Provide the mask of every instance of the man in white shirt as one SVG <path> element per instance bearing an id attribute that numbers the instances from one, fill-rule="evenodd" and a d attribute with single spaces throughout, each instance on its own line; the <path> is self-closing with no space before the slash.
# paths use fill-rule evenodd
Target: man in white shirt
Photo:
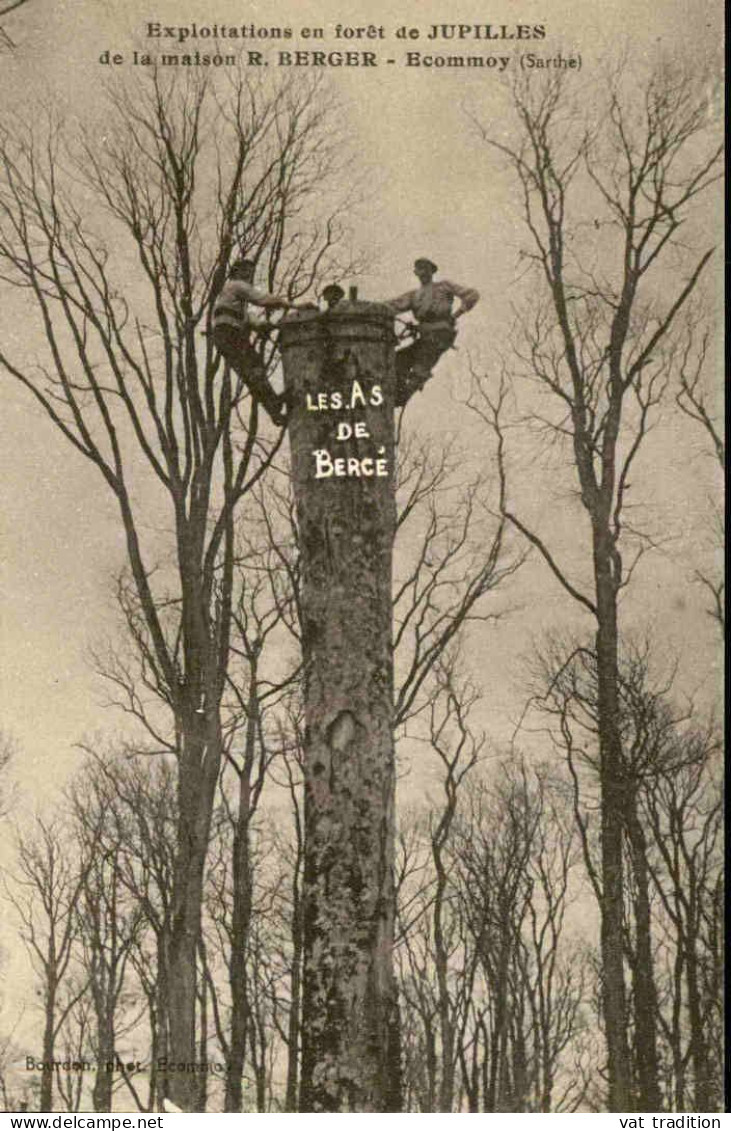
<path id="1" fill-rule="evenodd" d="M 225 359 L 244 381 L 254 397 L 260 402 L 276 425 L 283 426 L 286 420 L 283 396 L 275 391 L 267 379 L 264 365 L 251 340 L 252 331 L 268 330 L 268 323 L 250 318 L 247 305 L 252 304 L 268 310 L 284 309 L 298 309 L 300 305 L 290 302 L 286 297 L 261 291 L 253 285 L 255 266 L 252 260 L 240 259 L 234 263 L 213 307 L 212 332 L 216 346 Z"/>
<path id="2" fill-rule="evenodd" d="M 421 283 L 420 287 L 388 301 L 387 305 L 396 313 L 411 312 L 416 320 L 416 339 L 413 344 L 396 352 L 396 407 L 403 407 L 414 393 L 422 388 L 431 375 L 435 365 L 444 352 L 453 346 L 456 336 L 455 320 L 475 306 L 480 296 L 476 290 L 458 285 L 447 280 L 432 281 L 438 269 L 430 259 L 420 258 L 414 262 L 414 272 Z M 461 304 L 453 314 L 452 309 L 455 297 Z"/>

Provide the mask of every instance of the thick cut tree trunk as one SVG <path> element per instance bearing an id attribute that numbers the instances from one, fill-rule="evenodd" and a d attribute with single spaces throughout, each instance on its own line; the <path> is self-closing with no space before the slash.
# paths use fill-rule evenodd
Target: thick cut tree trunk
<path id="1" fill-rule="evenodd" d="M 398 1010 L 392 959 L 394 907 L 393 862 L 394 753 L 391 567 L 395 523 L 393 393 L 393 316 L 385 307 L 352 301 L 327 314 L 306 314 L 286 320 L 282 334 L 302 572 L 301 619 L 305 668 L 305 811 L 303 1037 L 300 1110 L 339 1112 L 396 1111 L 400 1109 L 400 1070 Z"/>

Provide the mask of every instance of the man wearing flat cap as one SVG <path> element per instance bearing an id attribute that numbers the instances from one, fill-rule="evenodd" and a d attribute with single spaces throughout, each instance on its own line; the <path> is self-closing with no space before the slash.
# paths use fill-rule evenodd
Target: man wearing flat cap
<path id="1" fill-rule="evenodd" d="M 398 350 L 396 354 L 396 406 L 403 407 L 414 393 L 422 388 L 431 375 L 436 362 L 454 343 L 456 336 L 455 320 L 475 306 L 479 299 L 477 290 L 461 286 L 447 280 L 434 281 L 433 277 L 439 268 L 428 258 L 418 258 L 414 264 L 414 272 L 422 285 L 386 303 L 396 313 L 411 312 L 416 320 L 416 340 L 409 346 Z M 456 297 L 460 304 L 454 314 L 452 309 Z"/>
<path id="2" fill-rule="evenodd" d="M 247 259 L 239 259 L 231 267 L 228 277 L 214 303 L 212 319 L 212 334 L 219 352 L 243 380 L 252 394 L 263 406 L 275 424 L 281 427 L 285 422 L 284 399 L 269 383 L 261 356 L 252 343 L 251 336 L 253 331 L 267 332 L 270 324 L 249 318 L 247 305 L 252 304 L 268 310 L 285 309 L 298 309 L 302 304 L 291 303 L 286 297 L 261 291 L 254 286 L 255 262 Z"/>

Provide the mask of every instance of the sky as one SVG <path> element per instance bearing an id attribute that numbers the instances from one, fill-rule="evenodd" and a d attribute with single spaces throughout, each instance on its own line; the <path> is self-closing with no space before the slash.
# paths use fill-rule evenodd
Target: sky
<path id="1" fill-rule="evenodd" d="M 519 286 L 517 255 L 523 238 L 513 183 L 480 142 L 470 120 L 474 114 L 498 133 L 509 129 L 504 84 L 494 70 L 459 71 L 402 65 L 405 50 L 434 54 L 457 50 L 452 42 L 427 42 L 428 27 L 441 22 L 545 25 L 546 39 L 522 45 L 550 59 L 560 52 L 581 56 L 576 84 L 594 83 L 605 59 L 630 47 L 639 61 L 660 46 L 676 51 L 691 67 L 705 68 L 712 84 L 720 52 L 720 5 L 697 6 L 677 0 L 640 4 L 620 0 L 600 6 L 551 0 L 498 0 L 487 14 L 484 4 L 464 0 L 452 14 L 433 0 L 401 4 L 278 0 L 275 4 L 107 2 L 103 0 L 29 0 L 4 22 L 16 49 L 0 57 L 0 97 L 8 112 L 32 95 L 47 97 L 73 117 L 99 112 L 101 84 L 109 69 L 98 61 L 104 51 L 130 56 L 150 20 L 167 27 L 222 23 L 293 26 L 297 43 L 284 45 L 311 49 L 300 28 L 325 27 L 324 48 L 372 49 L 396 63 L 328 70 L 327 80 L 341 101 L 357 170 L 367 190 L 367 201 L 353 217 L 353 248 L 368 248 L 371 266 L 357 281 L 362 298 L 387 298 L 412 286 L 411 263 L 418 254 L 435 259 L 444 276 L 481 290 L 481 303 L 460 325 L 459 351 L 441 363 L 438 376 L 409 408 L 409 425 L 419 432 L 458 438 L 491 475 L 490 443 L 465 408 L 467 361 L 487 371 L 496 366 Z M 80 758 L 74 744 L 95 730 L 114 730 L 120 722 L 99 709 L 104 692 L 91 670 L 88 651 L 115 631 L 111 583 L 123 560 L 123 545 L 113 501 L 96 473 L 62 439 L 20 388 L 3 375 L 0 429 L 0 629 L 3 659 L 0 680 L 0 725 L 14 736 L 22 753 L 13 766 L 24 808 L 50 801 Z M 652 504 L 668 538 L 639 582 L 627 618 L 637 629 L 652 628 L 669 651 L 680 651 L 687 686 L 708 684 L 708 672 L 719 673 L 713 626 L 703 614 L 702 594 L 687 582 L 708 554 L 708 501 L 718 490 L 711 463 L 684 419 L 671 416 L 646 447 L 652 470 Z M 519 711 L 521 665 L 543 630 L 566 619 L 567 601 L 538 562 L 530 562 L 511 591 L 512 616 L 470 646 L 489 691 L 489 725 L 505 737 Z M 6 296 L 0 309 L 0 334 L 30 355 L 35 346 L 14 295 Z M 580 516 L 573 503 L 558 499 L 554 519 L 556 535 L 569 551 Z M 384 27 L 384 40 L 335 41 L 335 24 Z M 524 505 L 538 514 L 545 503 L 529 474 L 532 455 L 522 452 Z M 461 51 L 512 56 L 517 48 L 468 41 Z M 419 28 L 419 41 L 395 38 L 400 25 Z M 719 213 L 706 211 L 709 239 Z"/>
<path id="2" fill-rule="evenodd" d="M 472 116 L 510 137 L 505 85 L 493 70 L 458 71 L 402 65 L 407 49 L 431 54 L 457 50 L 452 43 L 427 43 L 426 34 L 432 23 L 545 25 L 546 39 L 524 45 L 550 59 L 560 52 L 582 58 L 574 81 L 592 88 L 606 59 L 630 48 L 638 61 L 665 47 L 716 83 L 721 51 L 721 4 L 678 0 L 611 0 L 600 5 L 559 0 L 495 0 L 493 5 L 467 0 L 448 6 L 434 0 L 407 0 L 398 7 L 383 0 L 276 0 L 268 4 L 166 0 L 27 0 L 3 25 L 16 48 L 0 56 L 0 103 L 7 115 L 33 97 L 46 98 L 72 118 L 101 113 L 101 85 L 110 69 L 98 61 L 105 51 L 130 56 L 149 20 L 176 27 L 215 22 L 326 28 L 325 48 L 373 49 L 396 63 L 328 71 L 327 82 L 340 100 L 358 177 L 366 188 L 366 201 L 353 216 L 353 250 L 368 249 L 370 266 L 356 281 L 363 299 L 389 298 L 413 286 L 411 263 L 424 254 L 437 262 L 443 276 L 479 289 L 482 301 L 460 324 L 459 346 L 408 410 L 409 425 L 416 433 L 463 443 L 470 467 L 494 476 L 493 444 L 465 407 L 469 365 L 495 373 L 520 291 L 518 252 L 524 241 L 514 184 L 476 136 Z M 15 818 L 50 807 L 82 758 L 76 744 L 99 731 L 114 733 L 122 722 L 102 706 L 105 690 L 93 673 L 88 653 L 116 632 L 111 584 L 125 558 L 115 504 L 96 471 L 69 447 L 19 386 L 0 373 L 0 728 L 15 738 Z M 703 593 L 691 580 L 712 554 L 708 513 L 720 490 L 713 462 L 686 419 L 671 411 L 648 440 L 637 477 L 644 488 L 660 545 L 641 569 L 623 608 L 623 626 L 632 633 L 650 633 L 670 666 L 678 658 L 680 686 L 707 707 L 718 697 L 722 670 L 715 627 L 704 611 Z M 585 632 L 589 626 L 534 556 L 504 594 L 510 616 L 469 636 L 469 660 L 484 689 L 481 720 L 497 742 L 509 740 L 527 695 L 527 662 L 547 631 L 561 625 Z M 549 507 L 552 542 L 580 576 L 587 563 L 575 544 L 586 535 L 585 518 L 563 484 L 552 497 L 533 468 L 535 452 L 518 448 L 515 490 L 525 514 L 540 521 Z M 38 342 L 23 318 L 22 304 L 1 286 L 0 333 L 4 346 L 32 358 Z M 333 28 L 336 24 L 384 27 L 385 39 L 336 43 Z M 701 237 L 714 243 L 721 211 L 708 202 L 701 213 Z M 517 48 L 469 42 L 459 51 L 512 56 Z M 418 27 L 419 41 L 395 39 L 397 26 Z M 297 35 L 301 50 L 314 47 Z"/>

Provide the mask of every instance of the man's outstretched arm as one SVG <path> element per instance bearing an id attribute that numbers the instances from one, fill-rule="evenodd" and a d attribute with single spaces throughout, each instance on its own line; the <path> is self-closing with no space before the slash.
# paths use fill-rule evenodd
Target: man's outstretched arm
<path id="1" fill-rule="evenodd" d="M 289 309 L 296 305 L 284 296 L 272 294 L 258 289 L 251 284 L 240 280 L 231 280 L 227 285 L 235 295 L 254 305 L 269 309 Z"/>
<path id="2" fill-rule="evenodd" d="M 470 310 L 476 305 L 480 298 L 480 294 L 476 289 L 464 287 L 444 279 L 443 285 L 448 288 L 451 294 L 459 300 L 461 305 L 454 315 L 455 319 L 459 317 Z"/>
<path id="3" fill-rule="evenodd" d="M 404 313 L 412 310 L 413 296 L 413 290 L 387 301 L 384 304 L 397 313 Z"/>

